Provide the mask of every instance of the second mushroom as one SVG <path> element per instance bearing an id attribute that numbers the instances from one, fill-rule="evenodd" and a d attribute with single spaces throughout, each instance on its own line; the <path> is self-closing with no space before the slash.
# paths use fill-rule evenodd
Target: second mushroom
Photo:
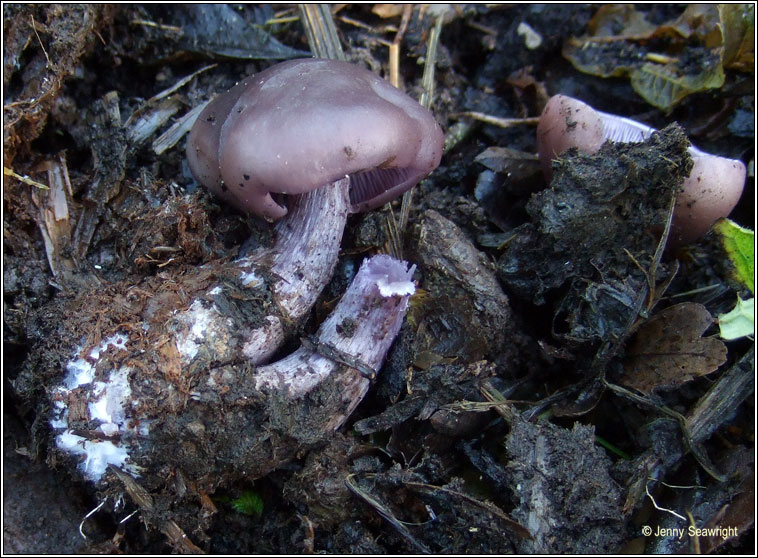
<path id="1" fill-rule="evenodd" d="M 741 161 L 708 154 L 691 145 L 689 152 L 693 159 L 693 167 L 677 198 L 668 245 L 675 246 L 689 243 L 704 235 L 719 218 L 727 217 L 739 201 L 745 183 L 746 167 Z M 591 155 L 597 152 L 604 142 L 642 142 L 657 130 L 631 119 L 598 111 L 580 100 L 563 95 L 555 95 L 548 102 L 540 118 L 537 133 L 537 144 L 545 176 L 550 180 L 552 176 L 552 159 L 573 146 Z"/>

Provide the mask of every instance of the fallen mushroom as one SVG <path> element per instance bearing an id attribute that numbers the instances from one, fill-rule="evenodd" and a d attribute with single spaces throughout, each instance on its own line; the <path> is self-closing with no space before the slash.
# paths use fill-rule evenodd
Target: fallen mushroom
<path id="1" fill-rule="evenodd" d="M 238 261 L 245 282 L 257 282 L 268 276 L 275 278 L 271 288 L 276 311 L 260 320 L 260 325 L 249 332 L 242 348 L 245 358 L 255 364 L 265 362 L 285 340 L 285 324 L 296 324 L 306 314 L 332 275 L 348 213 L 373 209 L 403 194 L 440 163 L 443 135 L 431 112 L 371 72 L 351 64 L 335 60 L 303 59 L 279 63 L 241 82 L 212 101 L 200 114 L 188 137 L 187 156 L 193 175 L 211 191 L 236 207 L 271 220 L 278 219 L 275 245 Z M 183 355 L 188 362 L 195 358 L 195 345 L 206 335 L 197 328 L 198 320 L 205 324 L 217 322 L 222 329 L 227 318 L 223 313 L 203 312 L 198 300 L 179 318 L 186 330 Z M 290 195 L 289 210 L 271 196 Z"/>
<path id="2" fill-rule="evenodd" d="M 194 174 L 221 197 L 269 219 L 277 218 L 274 244 L 230 263 L 213 263 L 172 278 L 169 290 L 161 287 L 167 281 L 145 281 L 146 302 L 143 307 L 118 294 L 114 296 L 133 311 L 131 322 L 142 323 L 138 332 L 120 331 L 91 349 L 76 348 L 62 383 L 50 391 L 57 448 L 65 453 L 81 456 L 80 468 L 88 479 L 99 482 L 110 464 L 142 477 L 149 490 L 159 485 L 163 465 L 174 466 L 211 489 L 231 476 L 261 476 L 339 427 L 361 399 L 397 333 L 414 286 L 404 265 L 386 256 L 376 256 L 364 264 L 337 308 L 312 340 L 293 355 L 271 365 L 256 367 L 271 357 L 315 301 L 332 274 L 348 212 L 372 208 L 407 190 L 440 162 L 443 135 L 430 113 L 373 74 L 345 63 L 322 60 L 303 60 L 281 63 L 237 86 L 204 109 L 189 139 L 188 156 Z M 293 194 L 281 205 L 270 194 Z M 265 151 L 272 159 L 268 163 L 259 156 Z M 241 180 L 227 189 L 227 179 Z"/>
<path id="3" fill-rule="evenodd" d="M 743 190 L 746 174 L 745 165 L 740 161 L 707 154 L 692 146 L 689 151 L 693 159 L 693 167 L 677 198 L 668 245 L 677 246 L 691 242 L 704 235 L 719 218 L 728 216 L 739 200 Z M 541 116 L 537 131 L 537 145 L 544 173 L 549 181 L 552 177 L 552 160 L 570 147 L 575 147 L 584 152 L 594 154 L 605 141 L 622 142 L 642 142 L 657 130 L 634 120 L 598 111 L 583 102 L 564 95 L 556 95 L 549 100 Z"/>
<path id="4" fill-rule="evenodd" d="M 229 479 L 243 477 L 248 480 L 260 478 L 298 453 L 324 440 L 346 420 L 365 394 L 400 329 L 414 286 L 411 278 L 415 268 L 383 254 L 365 260 L 347 291 L 311 340 L 305 340 L 302 347 L 278 362 L 257 368 L 246 364 L 226 365 L 194 373 L 192 391 L 178 394 L 174 380 L 152 371 L 141 361 L 144 351 L 132 351 L 128 332 L 112 335 L 83 358 L 74 357 L 66 364 L 67 374 L 60 385 L 52 390 L 52 423 L 58 450 L 77 457 L 80 471 L 89 480 L 99 483 L 111 465 L 140 478 L 148 489 L 165 482 L 166 466 L 178 469 L 209 491 Z"/>

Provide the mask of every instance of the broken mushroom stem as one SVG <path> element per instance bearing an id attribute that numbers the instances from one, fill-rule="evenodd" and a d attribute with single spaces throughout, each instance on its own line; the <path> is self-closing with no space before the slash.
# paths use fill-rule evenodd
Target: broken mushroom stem
<path id="1" fill-rule="evenodd" d="M 110 370 L 112 358 L 99 358 L 107 350 L 128 351 L 127 337 L 121 334 L 104 342 L 86 361 L 68 362 L 69 374 L 53 392 L 53 416 L 51 424 L 57 433 L 56 442 L 58 449 L 79 457 L 78 469 L 90 480 L 98 483 L 111 465 L 142 479 L 149 487 L 164 482 L 165 466 L 177 468 L 202 483 L 210 483 L 202 489 L 210 490 L 231 477 L 259 478 L 325 438 L 341 426 L 365 394 L 400 329 L 415 286 L 411 278 L 415 268 L 383 254 L 365 260 L 342 299 L 311 340 L 283 360 L 261 367 L 228 365 L 211 369 L 196 377 L 194 390 L 179 396 L 170 378 L 145 372 L 146 367 L 133 365 L 138 353 L 122 361 L 128 364 Z"/>
<path id="2" fill-rule="evenodd" d="M 581 101 L 564 95 L 555 95 L 548 102 L 540 118 L 537 130 L 537 145 L 544 173 L 549 182 L 552 178 L 552 160 L 573 146 L 586 153 L 595 154 L 606 141 L 629 143 L 644 141 L 658 130 L 628 118 L 598 111 Z M 705 234 L 719 218 L 728 216 L 739 200 L 745 183 L 746 167 L 741 161 L 708 154 L 692 146 L 688 149 L 693 160 L 693 168 L 683 184 L 677 198 L 668 246 L 680 246 L 696 240 Z"/>
<path id="3" fill-rule="evenodd" d="M 324 431 L 337 429 L 351 413 L 364 396 L 372 379 L 376 376 L 390 347 L 399 331 L 407 308 L 410 295 L 415 292 L 415 286 L 411 279 L 416 266 L 408 268 L 401 262 L 386 255 L 378 255 L 364 261 L 358 273 L 335 309 L 323 323 L 312 340 L 304 340 L 303 346 L 285 359 L 258 369 L 255 381 L 255 389 L 262 392 L 276 392 L 294 400 L 305 396 L 314 386 L 328 378 L 340 385 L 342 403 L 330 412 L 329 418 L 323 425 Z"/>

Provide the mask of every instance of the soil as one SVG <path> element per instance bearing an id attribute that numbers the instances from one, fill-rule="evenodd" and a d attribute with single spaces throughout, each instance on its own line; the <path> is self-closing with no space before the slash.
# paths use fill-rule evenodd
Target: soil
<path id="1" fill-rule="evenodd" d="M 286 58 L 309 55 L 297 9 L 284 6 L 76 5 L 4 5 L 4 166 L 15 174 L 4 176 L 3 323 L 3 551 L 17 553 L 473 553 L 754 552 L 754 350 L 752 340 L 720 341 L 713 317 L 733 309 L 735 297 L 752 295 L 731 276 L 730 265 L 714 233 L 686 247 L 663 249 L 674 196 L 692 164 L 688 144 L 751 164 L 745 191 L 731 218 L 746 227 L 754 227 L 754 73 L 726 68 L 724 86 L 686 96 L 668 115 L 646 104 L 624 77 L 601 78 L 578 72 L 560 53 L 566 40 L 585 35 L 599 5 L 413 6 L 400 46 L 400 86 L 417 99 L 435 18 L 442 18 L 432 110 L 447 135 L 442 165 L 415 188 L 407 227 L 397 229 L 398 206 L 350 217 L 333 279 L 304 323 L 295 324 L 277 358 L 293 351 L 331 311 L 365 256 L 389 248 L 416 266 L 417 286 L 403 327 L 368 394 L 343 427 L 324 439 L 314 425 L 329 421 L 326 404 L 340 396 L 338 378 L 301 402 L 246 400 L 254 367 L 226 356 L 237 330 L 206 343 L 201 365 L 182 368 L 167 334 L 181 330 L 174 313 L 221 280 L 231 295 L 202 300 L 240 328 L 260 320 L 271 297 L 249 295 L 231 266 L 235 258 L 271 241 L 271 225 L 230 209 L 199 187 L 187 169 L 182 132 L 170 133 L 190 110 L 239 80 Z M 97 486 L 81 476 L 76 459 L 58 449 L 50 422 L 67 364 L 119 331 L 138 337 L 127 353 L 107 348 L 97 380 L 108 366 L 135 366 L 133 394 L 165 422 L 138 458 L 152 465 L 142 476 L 112 467 Z M 641 144 L 607 144 L 594 156 L 570 150 L 553 163 L 554 180 L 548 185 L 536 158 L 534 122 L 503 127 L 465 115 L 474 112 L 509 119 L 539 116 L 550 94 L 575 95 L 596 108 L 642 121 L 662 131 Z M 400 5 L 345 5 L 333 15 L 348 59 L 387 76 L 388 48 L 402 22 Z M 633 63 L 637 50 L 618 42 L 582 53 L 596 66 Z M 656 26 L 677 18 L 685 7 L 646 5 L 636 9 Z M 198 388 L 211 373 L 231 383 L 217 401 Z M 69 420 L 87 430 L 86 403 Z M 661 32 L 654 44 L 662 49 L 680 39 Z M 679 537 L 690 525 L 712 531 Z M 342 333 L 351 336 L 356 324 L 345 320 Z M 705 50 L 693 34 L 691 49 Z"/>

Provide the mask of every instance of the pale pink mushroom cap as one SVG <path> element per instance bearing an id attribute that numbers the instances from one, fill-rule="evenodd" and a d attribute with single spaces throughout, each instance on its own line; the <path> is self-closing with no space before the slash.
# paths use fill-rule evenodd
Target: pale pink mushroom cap
<path id="1" fill-rule="evenodd" d="M 693 166 L 690 176 L 683 182 L 682 189 L 677 198 L 670 240 L 677 245 L 687 244 L 705 235 L 717 220 L 728 216 L 737 204 L 742 194 L 746 176 L 746 166 L 740 161 L 699 152 L 693 155 Z"/>
<path id="2" fill-rule="evenodd" d="M 583 152 L 592 154 L 598 151 L 604 142 L 602 119 L 592 107 L 576 99 L 562 95 L 556 95 L 550 98 L 544 109 L 537 127 L 537 147 L 543 171 L 549 182 L 552 177 L 552 161 L 565 151 L 572 147 L 576 147 Z"/>

